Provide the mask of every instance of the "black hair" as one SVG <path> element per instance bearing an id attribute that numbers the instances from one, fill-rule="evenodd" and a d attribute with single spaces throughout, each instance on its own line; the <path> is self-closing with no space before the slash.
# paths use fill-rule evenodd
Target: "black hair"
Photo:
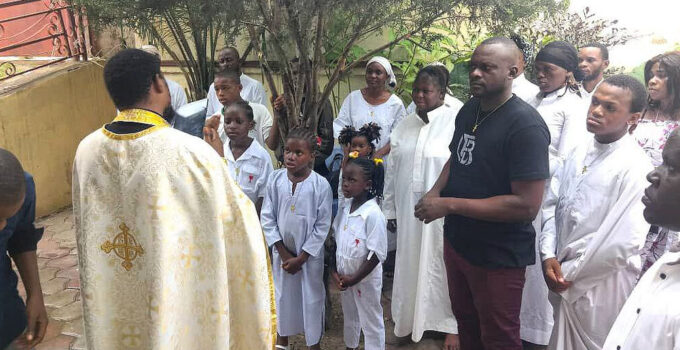
<path id="1" fill-rule="evenodd" d="M 355 164 L 361 168 L 364 176 L 366 179 L 371 181 L 371 188 L 368 192 L 368 199 L 376 198 L 381 199 L 383 198 L 384 181 L 384 174 L 385 172 L 382 160 L 374 159 L 370 159 L 362 157 L 355 158 L 350 158 L 345 166 L 351 164 Z"/>
<path id="2" fill-rule="evenodd" d="M 215 72 L 214 77 L 216 78 L 220 78 L 229 80 L 236 83 L 241 84 L 240 78 L 240 74 L 238 72 L 229 70 L 219 70 Z"/>
<path id="3" fill-rule="evenodd" d="M 242 100 L 241 101 L 237 101 L 229 105 L 230 106 L 226 109 L 230 108 L 235 107 L 233 108 L 238 108 L 242 111 L 243 111 L 246 117 L 249 121 L 254 121 L 254 112 L 248 101 Z"/>
<path id="4" fill-rule="evenodd" d="M 142 101 L 148 96 L 152 83 L 157 76 L 161 76 L 160 65 L 160 59 L 154 55 L 139 49 L 126 49 L 119 52 L 108 60 L 104 68 L 104 79 L 107 90 L 116 107 L 120 110 L 128 109 Z"/>
<path id="5" fill-rule="evenodd" d="M 19 204 L 26 191 L 26 184 L 23 167 L 17 158 L 10 152 L 4 149 L 0 148 L 0 205 L 9 205 L 13 206 Z"/>
<path id="6" fill-rule="evenodd" d="M 603 83 L 621 88 L 631 92 L 631 99 L 630 112 L 635 113 L 641 112 L 645 106 L 647 93 L 643 84 L 633 77 L 623 74 L 617 74 L 605 79 Z"/>
<path id="7" fill-rule="evenodd" d="M 317 135 L 311 131 L 306 128 L 302 127 L 295 127 L 289 131 L 286 140 L 295 139 L 302 140 L 308 143 L 309 148 L 312 154 L 317 150 L 318 146 L 317 139 Z"/>
<path id="8" fill-rule="evenodd" d="M 448 86 L 448 73 L 444 73 L 444 71 L 449 72 L 446 68 L 442 66 L 426 66 L 419 70 L 414 81 L 414 83 L 424 76 L 430 77 L 435 84 L 439 86 L 441 92 L 445 94 Z"/>
<path id="9" fill-rule="evenodd" d="M 654 74 L 651 70 L 654 64 L 658 63 L 666 72 L 667 77 L 668 77 L 666 85 L 671 101 L 670 110 L 662 111 L 676 117 L 680 110 L 680 51 L 673 51 L 658 55 L 646 62 L 644 71 L 645 83 L 647 85 Z M 648 102 L 650 109 L 658 109 L 661 107 L 659 101 L 655 101 L 648 97 Z"/>
<path id="10" fill-rule="evenodd" d="M 374 152 L 376 144 L 380 139 L 380 135 L 381 127 L 377 124 L 373 122 L 364 125 L 358 130 L 357 130 L 352 126 L 349 125 L 342 129 L 338 137 L 338 141 L 340 145 L 349 145 L 354 137 L 362 136 L 366 138 Z"/>
<path id="11" fill-rule="evenodd" d="M 597 48 L 600 50 L 600 54 L 603 60 L 609 60 L 609 53 L 608 48 L 604 45 L 600 43 L 589 43 L 580 47 L 581 48 Z"/>

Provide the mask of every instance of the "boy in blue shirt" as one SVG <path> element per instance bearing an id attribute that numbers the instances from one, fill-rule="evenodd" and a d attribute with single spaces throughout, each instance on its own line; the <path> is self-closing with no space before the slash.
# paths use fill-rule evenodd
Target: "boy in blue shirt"
<path id="1" fill-rule="evenodd" d="M 30 349 L 39 343 L 44 337 L 48 320 L 39 279 L 36 251 L 38 242 L 42 236 L 43 229 L 36 229 L 34 225 L 35 213 L 35 187 L 32 176 L 24 171 L 18 159 L 10 152 L 0 148 L 0 349 Z M 17 288 L 18 278 L 11 265 L 10 256 L 16 265 L 26 289 L 26 306 L 19 295 Z"/>

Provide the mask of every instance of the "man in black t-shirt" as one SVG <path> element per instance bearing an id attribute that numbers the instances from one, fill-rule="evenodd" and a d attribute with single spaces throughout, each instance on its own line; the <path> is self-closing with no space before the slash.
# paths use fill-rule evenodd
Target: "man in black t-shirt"
<path id="1" fill-rule="evenodd" d="M 535 263 L 535 232 L 531 223 L 540 208 L 545 182 L 549 178 L 548 149 L 550 138 L 548 128 L 537 111 L 512 93 L 512 82 L 518 71 L 515 43 L 508 38 L 492 38 L 486 40 L 475 50 L 470 63 L 469 74 L 470 86 L 473 97 L 462 108 L 457 116 L 454 135 L 450 146 L 451 156 L 434 187 L 424 196 L 415 208 L 415 215 L 427 223 L 445 216 L 445 257 L 452 307 L 458 322 L 462 349 L 487 349 L 522 350 L 519 332 L 519 317 L 526 266 Z"/>

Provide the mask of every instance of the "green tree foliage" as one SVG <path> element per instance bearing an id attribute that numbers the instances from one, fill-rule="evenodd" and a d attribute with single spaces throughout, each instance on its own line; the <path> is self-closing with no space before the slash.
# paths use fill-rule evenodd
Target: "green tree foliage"
<path id="1" fill-rule="evenodd" d="M 187 80 L 192 99 L 198 99 L 205 96 L 205 92 L 212 81 L 213 65 L 216 47 L 234 42 L 240 31 L 239 14 L 243 13 L 244 1 L 231 0 L 74 0 L 75 3 L 86 7 L 91 22 L 100 28 L 109 27 L 128 28 L 133 30 L 168 53 L 180 66 Z"/>
<path id="2" fill-rule="evenodd" d="M 410 89 L 414 75 L 421 65 L 413 60 L 414 55 L 419 60 L 446 60 L 449 66 L 470 52 L 469 48 L 462 55 L 459 51 L 458 38 L 449 37 L 453 30 L 482 24 L 509 23 L 524 17 L 533 17 L 541 11 L 550 12 L 557 7 L 555 0 L 425 0 L 421 1 L 383 0 L 254 0 L 249 7 L 251 22 L 248 27 L 251 38 L 260 54 L 261 62 L 265 70 L 270 70 L 268 61 L 278 62 L 279 72 L 283 78 L 283 92 L 286 96 L 288 115 L 282 117 L 281 132 L 284 136 L 288 128 L 300 124 L 312 129 L 316 127 L 323 101 L 334 93 L 334 87 L 355 67 L 377 54 L 390 55 L 396 45 L 409 53 L 403 64 L 396 56 L 395 65 L 406 77 L 404 85 L 397 88 L 403 94 Z M 390 32 L 387 41 L 377 47 L 363 50 L 359 45 L 363 40 Z M 317 86 L 318 74 L 325 71 L 329 82 L 324 86 Z M 299 69 L 288 62 L 293 57 L 302 57 Z M 450 30 L 442 32 L 444 26 Z"/>

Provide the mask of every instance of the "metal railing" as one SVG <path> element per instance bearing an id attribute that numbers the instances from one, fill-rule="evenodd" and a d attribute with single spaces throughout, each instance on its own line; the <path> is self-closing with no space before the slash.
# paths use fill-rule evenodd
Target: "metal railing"
<path id="1" fill-rule="evenodd" d="M 84 61 L 88 59 L 88 51 L 90 40 L 84 11 L 62 0 L 17 0 L 0 3 L 0 81 L 5 80 L 61 62 L 71 59 Z M 51 42 L 51 51 L 38 56 L 49 56 L 46 63 L 22 69 L 17 67 L 17 64 L 28 62 L 19 57 L 13 56 L 4 61 L 2 56 L 21 48 L 26 48 L 31 46 L 44 45 L 45 42 Z M 2 18 L 3 13 L 17 12 L 22 13 L 12 17 Z M 44 5 L 45 9 L 37 11 L 34 9 L 40 5 Z M 24 13 L 23 8 L 29 8 L 33 9 Z M 31 56 L 29 55 L 16 55 L 20 56 Z"/>

